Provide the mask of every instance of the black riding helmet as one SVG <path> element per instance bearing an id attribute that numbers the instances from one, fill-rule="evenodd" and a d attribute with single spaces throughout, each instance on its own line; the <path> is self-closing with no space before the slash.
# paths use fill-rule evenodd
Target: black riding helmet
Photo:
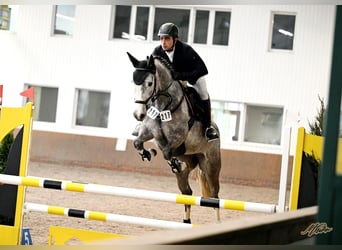
<path id="1" fill-rule="evenodd" d="M 158 36 L 170 36 L 178 38 L 178 28 L 175 24 L 171 23 L 165 23 L 161 25 L 158 32 Z"/>

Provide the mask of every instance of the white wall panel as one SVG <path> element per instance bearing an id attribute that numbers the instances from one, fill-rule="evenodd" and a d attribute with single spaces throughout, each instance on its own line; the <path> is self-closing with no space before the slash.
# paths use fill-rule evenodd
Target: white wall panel
<path id="1" fill-rule="evenodd" d="M 55 124 L 35 122 L 34 128 L 64 132 L 92 134 L 117 137 L 124 136 L 128 137 L 135 124 L 132 114 L 133 96 L 133 87 L 131 81 L 133 68 L 125 53 L 128 51 L 141 60 L 149 55 L 158 43 L 109 39 L 111 24 L 112 6 L 106 5 L 76 5 L 74 32 L 72 37 L 51 36 L 53 13 L 53 7 L 49 5 L 20 5 L 16 34 L 0 30 L 0 51 L 3 59 L 0 63 L 1 70 L 0 83 L 5 85 L 4 105 L 22 105 L 22 99 L 19 95 L 25 83 L 59 87 L 59 99 L 57 113 L 57 120 Z M 229 46 L 215 46 L 193 45 L 206 62 L 209 70 L 207 81 L 209 91 L 212 99 L 257 104 L 283 106 L 287 112 L 286 124 L 291 125 L 303 125 L 307 126 L 307 121 L 313 119 L 319 106 L 318 95 L 326 99 L 329 80 L 335 7 L 327 5 L 295 5 L 291 6 L 281 5 L 233 5 L 221 7 L 231 11 L 231 26 L 229 38 Z M 75 91 L 76 87 L 111 92 L 111 103 L 108 129 L 75 129 L 72 124 Z M 270 32 L 272 11 L 284 11 L 296 14 L 296 21 L 294 47 L 293 51 L 269 51 L 268 47 Z M 8 99 L 7 92 L 14 98 Z"/>

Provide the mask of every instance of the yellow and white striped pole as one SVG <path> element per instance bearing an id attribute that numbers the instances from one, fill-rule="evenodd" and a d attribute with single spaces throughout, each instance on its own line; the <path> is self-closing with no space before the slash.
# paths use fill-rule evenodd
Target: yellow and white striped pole
<path id="1" fill-rule="evenodd" d="M 131 224 L 143 226 L 147 226 L 160 228 L 167 229 L 192 228 L 196 225 L 177 222 L 146 218 L 115 214 L 111 213 L 100 212 L 85 210 L 75 209 L 49 205 L 33 203 L 25 203 L 24 206 L 25 211 L 30 212 L 39 212 L 54 215 L 64 216 L 71 217 L 93 220 L 108 222 L 114 222 L 127 224 Z"/>
<path id="2" fill-rule="evenodd" d="M 217 208 L 246 211 L 270 213 L 275 213 L 277 209 L 277 205 L 252 202 L 241 201 L 211 198 L 187 195 L 162 192 L 131 188 L 95 184 L 77 183 L 79 182 L 66 181 L 47 179 L 39 177 L 26 177 L 6 175 L 0 174 L 0 182 L 8 184 L 53 189 L 76 192 L 92 193 L 125 197 L 168 202 L 187 205 L 192 205 Z"/>

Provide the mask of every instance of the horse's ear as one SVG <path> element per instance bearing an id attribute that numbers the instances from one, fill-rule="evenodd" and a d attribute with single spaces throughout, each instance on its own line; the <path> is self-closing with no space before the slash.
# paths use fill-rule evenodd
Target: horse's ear
<path id="1" fill-rule="evenodd" d="M 138 67 L 139 61 L 128 52 L 125 53 L 127 53 L 130 60 L 135 68 Z"/>
<path id="2" fill-rule="evenodd" d="M 147 64 L 148 68 L 153 69 L 155 69 L 154 59 L 152 55 L 149 57 L 147 57 Z"/>

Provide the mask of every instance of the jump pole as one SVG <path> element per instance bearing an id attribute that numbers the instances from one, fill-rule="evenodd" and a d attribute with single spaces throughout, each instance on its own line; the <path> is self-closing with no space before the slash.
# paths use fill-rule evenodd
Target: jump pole
<path id="1" fill-rule="evenodd" d="M 116 222 L 120 223 L 154 227 L 166 229 L 192 228 L 196 225 L 177 222 L 146 218 L 123 215 L 101 212 L 68 208 L 57 206 L 52 206 L 43 204 L 31 203 L 24 203 L 24 212 L 39 212 L 54 215 L 64 216 L 71 217 L 108 222 Z"/>
<path id="2" fill-rule="evenodd" d="M 8 184 L 41 188 L 77 192 L 100 194 L 124 197 L 141 199 L 167 202 L 188 205 L 192 205 L 216 208 L 255 212 L 274 213 L 277 211 L 277 206 L 272 204 L 268 204 L 252 202 L 211 198 L 187 195 L 163 192 L 153 191 L 141 189 L 129 188 L 113 186 L 67 181 L 48 179 L 40 177 L 28 177 L 16 176 L 0 174 L 0 182 Z"/>

